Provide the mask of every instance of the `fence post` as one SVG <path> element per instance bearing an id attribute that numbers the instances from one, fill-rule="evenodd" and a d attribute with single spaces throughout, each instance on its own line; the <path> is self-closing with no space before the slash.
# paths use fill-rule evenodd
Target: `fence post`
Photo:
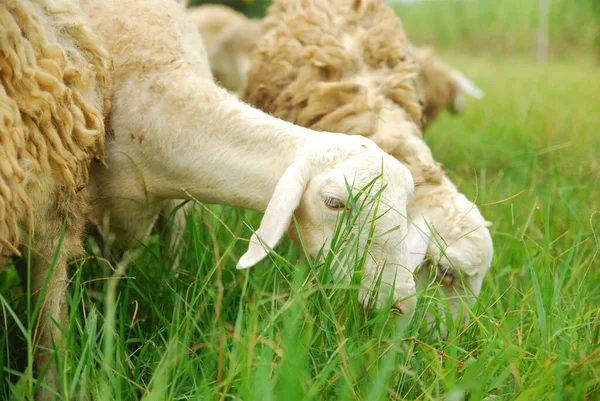
<path id="1" fill-rule="evenodd" d="M 538 21 L 537 44 L 537 60 L 538 64 L 543 64 L 547 61 L 549 42 L 548 36 L 549 12 L 549 0 L 539 0 Z"/>

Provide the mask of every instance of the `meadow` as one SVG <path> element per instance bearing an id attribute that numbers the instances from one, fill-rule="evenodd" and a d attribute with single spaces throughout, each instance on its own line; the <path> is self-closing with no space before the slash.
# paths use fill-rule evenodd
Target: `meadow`
<path id="1" fill-rule="evenodd" d="M 400 3 L 394 6 L 412 40 L 418 43 L 434 44 L 436 48 L 454 52 L 459 51 L 500 56 L 504 56 L 508 53 L 526 56 L 536 56 L 539 30 L 542 22 L 542 30 L 546 32 L 548 41 L 548 52 L 551 57 L 576 57 L 582 54 L 600 56 L 600 3 L 595 0 L 504 0 L 500 2 L 487 0 L 420 0 L 408 5 Z"/>
<path id="2" fill-rule="evenodd" d="M 440 400 L 600 400 L 600 158 L 600 69 L 590 57 L 553 59 L 542 67 L 518 52 L 501 57 L 462 50 L 451 51 L 442 46 L 444 58 L 470 76 L 486 93 L 484 100 L 468 102 L 462 116 L 442 115 L 426 134 L 426 140 L 449 175 L 471 199 L 475 199 L 485 217 L 493 222 L 494 260 L 467 327 L 456 327 L 441 314 L 432 328 L 425 325 L 425 312 L 441 302 L 434 288 L 420 294 L 417 312 L 408 326 L 398 324 L 398 317 L 383 311 L 365 311 L 356 301 L 356 290 L 333 280 L 327 259 L 310 261 L 288 240 L 277 246 L 277 254 L 248 271 L 237 271 L 234 264 L 243 253 L 252 227 L 257 228 L 261 215 L 236 209 L 199 204 L 190 224 L 184 256 L 177 270 L 171 270 L 173 259 L 155 234 L 127 264 L 109 256 L 103 246 L 88 242 L 88 256 L 72 263 L 69 291 L 70 324 L 64 328 L 68 351 L 57 356 L 60 378 L 60 400 Z M 37 384 L 32 378 L 32 337 L 36 323 L 28 318 L 34 305 L 29 305 L 13 268 L 0 272 L 0 400 L 33 399 Z M 440 340 L 439 323 L 449 325 L 448 338 Z"/>

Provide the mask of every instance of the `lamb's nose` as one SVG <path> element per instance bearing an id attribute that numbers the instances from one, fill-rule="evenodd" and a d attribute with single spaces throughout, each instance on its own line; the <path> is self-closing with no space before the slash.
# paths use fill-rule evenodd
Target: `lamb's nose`
<path id="1" fill-rule="evenodd" d="M 403 302 L 399 302 L 392 306 L 393 309 L 401 314 L 403 314 L 405 313 L 405 309 L 406 307 L 404 303 Z"/>
<path id="2" fill-rule="evenodd" d="M 437 275 L 441 280 L 443 284 L 448 286 L 452 285 L 456 277 L 456 273 L 453 269 L 445 267 L 438 265 L 437 270 Z"/>
<path id="3" fill-rule="evenodd" d="M 416 308 L 416 297 L 412 297 L 399 302 L 395 303 L 392 308 L 396 311 L 403 315 L 405 315 L 409 316 L 413 314 Z"/>

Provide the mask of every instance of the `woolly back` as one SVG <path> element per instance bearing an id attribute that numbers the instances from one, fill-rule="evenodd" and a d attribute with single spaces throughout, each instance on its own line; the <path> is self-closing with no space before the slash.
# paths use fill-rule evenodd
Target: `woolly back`
<path id="1" fill-rule="evenodd" d="M 111 57 L 88 26 L 84 17 L 75 3 L 69 0 L 3 0 L 0 6 L 0 246 L 18 254 L 19 225 L 27 221 L 31 205 L 31 190 L 35 187 L 38 194 L 50 196 L 47 180 L 43 183 L 36 179 L 40 172 L 49 172 L 55 185 L 62 184 L 74 194 L 86 186 L 91 158 L 104 159 L 105 126 L 103 121 L 109 110 Z"/>
<path id="2" fill-rule="evenodd" d="M 407 119 L 419 125 L 421 117 L 421 107 L 415 87 L 415 79 L 418 69 L 408 53 L 408 43 L 399 19 L 382 0 L 279 0 L 271 7 L 262 27 L 263 35 L 254 52 L 245 90 L 241 96 L 244 100 L 280 118 L 314 129 L 370 136 L 375 129 L 379 112 L 386 102 L 392 101 L 405 111 Z"/>

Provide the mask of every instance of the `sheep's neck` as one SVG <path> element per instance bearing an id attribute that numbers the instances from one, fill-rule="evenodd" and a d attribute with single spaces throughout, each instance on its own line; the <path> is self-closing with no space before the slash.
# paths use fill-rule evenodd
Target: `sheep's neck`
<path id="1" fill-rule="evenodd" d="M 168 114 L 172 112 L 179 117 L 170 121 L 173 134 L 169 136 L 170 143 L 164 143 L 164 137 L 153 144 L 148 141 L 153 179 L 148 185 L 151 194 L 159 198 L 192 198 L 205 202 L 231 205 L 259 211 L 265 210 L 280 177 L 295 159 L 298 151 L 313 132 L 270 116 L 245 104 L 206 81 L 200 81 L 188 83 L 195 93 L 191 93 L 180 87 L 181 93 L 170 93 L 160 100 L 165 109 L 160 111 Z M 182 98 L 177 110 L 166 110 L 176 105 Z"/>

